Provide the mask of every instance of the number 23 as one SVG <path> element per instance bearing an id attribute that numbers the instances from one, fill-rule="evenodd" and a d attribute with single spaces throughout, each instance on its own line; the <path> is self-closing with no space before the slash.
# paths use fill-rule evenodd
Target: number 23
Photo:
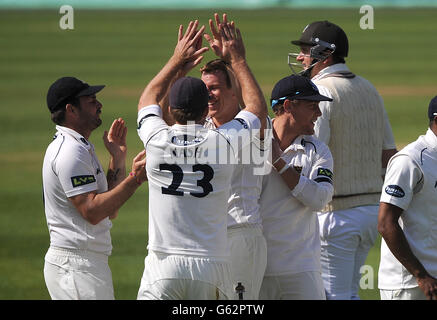
<path id="1" fill-rule="evenodd" d="M 172 183 L 167 187 L 161 187 L 162 193 L 163 194 L 173 195 L 178 196 L 183 196 L 184 192 L 176 190 L 181 185 L 183 178 L 183 172 L 180 166 L 173 164 L 160 164 L 159 168 L 162 172 L 162 170 L 171 171 L 173 175 Z M 202 164 L 197 164 L 192 166 L 193 172 L 203 171 L 204 175 L 203 178 L 197 181 L 197 186 L 201 186 L 204 192 L 190 192 L 190 195 L 195 196 L 193 197 L 201 198 L 206 196 L 213 191 L 213 187 L 210 183 L 214 176 L 214 172 L 212 168 L 208 165 Z"/>

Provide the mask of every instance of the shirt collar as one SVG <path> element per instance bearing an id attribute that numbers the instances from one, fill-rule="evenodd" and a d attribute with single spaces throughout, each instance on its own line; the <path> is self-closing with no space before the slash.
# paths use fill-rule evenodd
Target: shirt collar
<path id="1" fill-rule="evenodd" d="M 204 129 L 204 126 L 200 124 L 196 124 L 194 123 L 192 124 L 183 125 L 179 124 L 174 124 L 172 127 L 175 131 L 182 132 L 180 131 L 189 133 L 196 132 L 196 131 Z"/>
<path id="2" fill-rule="evenodd" d="M 350 71 L 346 65 L 347 64 L 341 63 L 336 63 L 338 64 L 331 65 L 327 67 L 322 70 L 316 75 L 311 79 L 312 81 L 319 80 L 323 78 L 329 74 L 340 72 L 350 72 Z"/>
<path id="3" fill-rule="evenodd" d="M 429 146 L 431 148 L 435 151 L 437 151 L 437 137 L 434 133 L 429 127 L 428 129 L 425 136 L 425 140 L 426 142 Z"/>
<path id="4" fill-rule="evenodd" d="M 208 116 L 209 117 L 206 117 L 205 121 L 203 126 L 208 129 L 216 129 L 216 127 L 214 123 L 212 118 Z"/>
<path id="5" fill-rule="evenodd" d="M 93 149 L 93 145 L 80 134 L 74 130 L 70 128 L 58 125 L 56 125 L 56 127 L 57 131 L 63 134 L 66 134 L 71 136 L 78 141 L 82 145 L 87 149 Z"/>
<path id="6" fill-rule="evenodd" d="M 304 135 L 300 135 L 284 150 L 284 153 L 293 152 L 291 151 L 305 150 L 304 144 L 302 143 L 304 140 Z"/>

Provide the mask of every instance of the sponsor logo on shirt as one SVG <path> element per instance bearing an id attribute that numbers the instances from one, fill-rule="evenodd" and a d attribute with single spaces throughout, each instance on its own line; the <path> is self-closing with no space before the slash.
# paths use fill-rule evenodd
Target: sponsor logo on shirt
<path id="1" fill-rule="evenodd" d="M 242 124 L 243 128 L 248 129 L 248 125 L 247 125 L 246 121 L 240 118 L 234 118 L 234 120 L 236 120 Z"/>
<path id="2" fill-rule="evenodd" d="M 326 168 L 318 168 L 317 173 L 317 178 L 313 180 L 319 183 L 322 182 L 326 182 L 331 184 L 332 186 L 332 179 L 333 175 L 332 171 Z"/>
<path id="3" fill-rule="evenodd" d="M 330 169 L 324 168 L 318 168 L 317 175 L 320 176 L 325 176 L 331 179 L 332 179 L 333 175 L 332 171 L 328 170 Z"/>
<path id="4" fill-rule="evenodd" d="M 71 177 L 71 179 L 73 187 L 77 187 L 88 184 L 96 182 L 96 180 L 94 176 L 92 175 L 80 175 L 82 176 L 77 176 Z"/>
<path id="5" fill-rule="evenodd" d="M 389 185 L 385 188 L 385 192 L 389 195 L 390 195 L 394 197 L 401 198 L 405 196 L 405 193 L 401 187 L 396 185 Z"/>

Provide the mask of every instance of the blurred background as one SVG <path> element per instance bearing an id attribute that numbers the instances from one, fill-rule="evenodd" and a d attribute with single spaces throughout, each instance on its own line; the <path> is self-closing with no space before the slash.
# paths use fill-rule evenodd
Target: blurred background
<path id="1" fill-rule="evenodd" d="M 55 132 L 45 101 L 47 90 L 51 83 L 62 76 L 75 76 L 91 84 L 105 84 L 106 88 L 97 96 L 103 104 L 102 124 L 90 137 L 105 169 L 109 160 L 102 141 L 103 132 L 108 129 L 114 118 L 123 117 L 128 125 L 128 170 L 132 159 L 143 147 L 136 133 L 137 102 L 144 87 L 170 57 L 176 43 L 178 27 L 196 19 L 207 26 L 214 13 L 226 12 L 241 30 L 245 44 L 248 62 L 262 88 L 267 101 L 275 81 L 292 73 L 287 64 L 287 54 L 298 50 L 289 42 L 298 38 L 306 25 L 317 20 L 328 20 L 341 26 L 349 36 L 350 50 L 346 63 L 353 72 L 364 77 L 373 83 L 382 95 L 399 149 L 426 132 L 428 123 L 426 114 L 429 101 L 437 94 L 435 75 L 437 71 L 436 59 L 437 1 L 411 1 L 401 0 L 383 1 L 239 0 L 144 0 L 122 1 L 81 0 L 73 1 L 23 0 L 19 1 L 0 0 L 0 157 L 1 176 L 0 193 L 0 299 L 16 300 L 21 299 L 50 299 L 43 278 L 44 256 L 49 245 L 49 238 L 42 201 L 42 187 L 41 170 L 45 150 Z M 113 254 L 110 258 L 116 299 L 136 299 L 147 250 L 147 186 L 142 186 L 121 209 L 112 229 Z M 380 238 L 365 263 L 372 268 L 367 269 L 360 294 L 362 299 L 379 300 L 377 285 Z M 73 29 L 65 28 L 66 11 L 59 13 L 63 4 L 73 7 Z M 373 8 L 373 28 L 369 28 L 368 11 L 359 12 L 363 4 Z M 215 57 L 211 52 L 206 52 L 202 65 Z M 198 68 L 190 74 L 199 77 Z"/>

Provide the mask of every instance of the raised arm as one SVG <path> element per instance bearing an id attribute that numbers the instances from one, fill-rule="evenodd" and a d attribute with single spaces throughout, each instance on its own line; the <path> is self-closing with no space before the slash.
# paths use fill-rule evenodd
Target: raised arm
<path id="1" fill-rule="evenodd" d="M 190 70 L 201 62 L 203 58 L 202 54 L 208 50 L 208 47 L 201 47 L 203 32 L 205 28 L 203 25 L 198 31 L 197 29 L 198 25 L 197 19 L 195 22 L 190 21 L 190 22 L 185 33 L 183 33 L 183 26 L 179 26 L 178 41 L 172 56 L 166 64 L 161 70 L 149 83 L 144 90 L 140 98 L 138 106 L 138 110 L 146 106 L 154 104 L 158 104 L 162 101 L 165 101 L 165 97 L 171 84 L 180 77 L 185 75 Z"/>
<path id="2" fill-rule="evenodd" d="M 127 151 L 126 138 L 127 132 L 127 128 L 123 119 L 119 118 L 114 120 L 109 130 L 109 132 L 105 131 L 103 137 L 104 144 L 111 156 L 108 168 L 107 175 L 108 189 L 110 190 L 117 186 L 118 184 L 122 182 L 126 175 L 126 168 L 125 163 Z"/>
<path id="3" fill-rule="evenodd" d="M 222 45 L 221 58 L 229 63 L 241 87 L 241 91 L 246 111 L 252 112 L 254 114 L 261 120 L 261 129 L 265 128 L 267 114 L 268 114 L 266 102 L 263 93 L 250 69 L 246 60 L 245 49 L 240 30 L 235 27 L 235 22 L 229 23 L 221 23 L 219 27 Z"/>

